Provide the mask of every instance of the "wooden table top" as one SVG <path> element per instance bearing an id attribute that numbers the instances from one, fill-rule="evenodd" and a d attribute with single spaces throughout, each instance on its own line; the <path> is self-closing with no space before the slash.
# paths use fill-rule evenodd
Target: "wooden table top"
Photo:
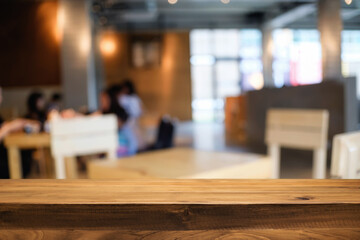
<path id="1" fill-rule="evenodd" d="M 75 180 L 0 180 L 0 239 L 157 239 L 290 239 L 360 239 L 360 180 L 149 180 L 143 181 L 137 180 L 115 181 Z"/>
<path id="2" fill-rule="evenodd" d="M 19 133 L 14 133 L 5 137 L 4 142 L 5 146 L 8 147 L 28 148 L 46 147 L 50 147 L 51 141 L 50 134 L 46 133 L 37 133 L 33 134 Z"/>
<path id="3" fill-rule="evenodd" d="M 326 204 L 343 203 L 360 204 L 360 180 L 168 180 L 164 179 L 158 180 L 138 180 L 133 180 L 0 180 L 0 205 L 23 204 L 182 204 L 186 203 L 197 204 Z"/>
<path id="4" fill-rule="evenodd" d="M 202 151 L 188 148 L 171 148 L 173 149 L 163 150 L 140 154 L 130 157 L 122 158 L 117 161 L 103 161 L 101 160 L 88 163 L 88 170 L 90 178 L 94 175 L 96 179 L 113 178 L 178 178 L 185 179 L 189 178 L 193 179 L 220 178 L 269 178 L 271 168 L 269 159 L 264 156 L 256 154 Z"/>

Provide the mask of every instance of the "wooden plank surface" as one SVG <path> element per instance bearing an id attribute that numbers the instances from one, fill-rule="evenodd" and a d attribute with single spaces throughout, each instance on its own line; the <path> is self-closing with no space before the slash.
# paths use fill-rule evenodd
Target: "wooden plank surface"
<path id="1" fill-rule="evenodd" d="M 332 204 L 337 203 L 360 204 L 360 180 L 176 180 L 166 179 L 152 180 L 134 179 L 132 180 L 0 180 L 0 204 L 107 204 L 181 204 L 185 203 L 196 204 L 302 204 L 306 203 L 317 204 Z"/>
<path id="2" fill-rule="evenodd" d="M 31 148 L 50 147 L 50 135 L 47 133 L 30 134 L 22 133 L 15 133 L 9 135 L 4 139 L 4 143 L 6 147 L 10 147 L 15 146 L 22 149 Z"/>
<path id="3" fill-rule="evenodd" d="M 29 239 L 33 240 L 42 239 L 54 239 L 58 240 L 67 239 L 100 240 L 107 239 L 111 240 L 122 239 L 130 240 L 132 239 L 153 240 L 172 239 L 211 240 L 215 239 L 228 240 L 240 239 L 255 240 L 267 240 L 271 239 L 282 240 L 305 239 L 312 239 L 339 240 L 337 239 L 350 240 L 352 239 L 357 240 L 360 236 L 360 229 L 316 229 L 312 229 L 272 229 L 240 230 L 211 230 L 189 231 L 139 231 L 93 230 L 12 230 L 0 231 L 0 239 Z"/>
<path id="4" fill-rule="evenodd" d="M 155 151 L 150 153 L 139 154 L 132 157 L 124 158 L 112 162 L 100 160 L 94 161 L 88 163 L 88 177 L 91 179 L 113 179 L 136 178 L 156 178 L 201 179 L 225 178 L 236 179 L 263 179 L 270 178 L 271 170 L 271 164 L 270 159 L 258 154 L 240 153 L 230 153 L 201 151 L 188 148 L 174 148 L 174 149 Z"/>
<path id="5" fill-rule="evenodd" d="M 0 239 L 162 239 L 212 239 L 216 238 L 229 239 L 243 238 L 250 239 L 296 239 L 300 238 L 307 239 L 360 239 L 360 180 L 145 180 L 109 181 L 91 180 L 0 180 Z"/>

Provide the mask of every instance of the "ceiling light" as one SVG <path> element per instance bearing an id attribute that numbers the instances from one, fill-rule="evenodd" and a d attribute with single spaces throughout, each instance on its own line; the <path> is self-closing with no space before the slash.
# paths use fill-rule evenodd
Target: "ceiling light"
<path id="1" fill-rule="evenodd" d="M 345 0 L 345 2 L 348 6 L 349 5 L 352 3 L 352 0 Z"/>
<path id="2" fill-rule="evenodd" d="M 109 56 L 113 55 L 116 51 L 117 45 L 116 47 L 115 39 L 111 38 L 112 37 L 109 37 L 102 39 L 100 43 L 100 49 L 104 56 Z"/>
<path id="3" fill-rule="evenodd" d="M 179 1 L 177 0 L 168 0 L 168 3 L 171 4 L 175 4 Z"/>
<path id="4" fill-rule="evenodd" d="M 230 0 L 222 0 L 220 1 L 224 4 L 226 4 L 230 3 Z"/>

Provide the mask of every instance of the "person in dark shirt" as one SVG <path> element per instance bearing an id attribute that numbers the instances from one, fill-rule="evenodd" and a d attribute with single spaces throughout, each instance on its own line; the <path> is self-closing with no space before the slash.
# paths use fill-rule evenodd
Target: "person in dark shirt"
<path id="1" fill-rule="evenodd" d="M 118 119 L 118 140 L 119 144 L 117 152 L 117 156 L 120 157 L 134 155 L 137 149 L 136 142 L 136 136 L 132 133 L 127 124 L 129 117 L 129 115 L 124 108 L 120 105 L 118 100 L 121 89 L 115 85 L 102 92 L 100 99 L 100 103 L 101 109 L 102 114 L 115 114 Z"/>
<path id="2" fill-rule="evenodd" d="M 7 122 L 6 123 L 0 115 L 0 117 L 0 179 L 7 178 L 9 178 L 8 163 L 8 157 L 7 150 L 4 145 L 3 142 L 4 138 L 9 134 L 13 132 L 15 132 L 23 130 L 27 125 L 32 125 L 33 129 L 37 128 L 38 130 L 39 126 L 40 125 L 36 122 L 30 120 L 22 119 L 16 119 L 12 121 Z M 25 176 L 29 173 L 30 169 L 30 167 L 28 163 L 28 158 L 27 160 L 26 156 L 21 156 L 25 158 L 22 158 L 23 174 Z M 0 105 L 2 101 L 2 90 L 0 86 Z"/>
<path id="3" fill-rule="evenodd" d="M 42 125 L 44 124 L 47 118 L 46 113 L 46 104 L 44 96 L 41 92 L 34 92 L 29 95 L 29 96 L 27 100 L 27 113 L 24 117 L 28 119 L 39 121 Z"/>
<path id="4" fill-rule="evenodd" d="M 51 97 L 49 102 L 47 106 L 47 111 L 49 112 L 53 110 L 55 110 L 59 112 L 62 110 L 62 95 L 59 93 L 54 93 Z"/>
<path id="5" fill-rule="evenodd" d="M 102 114 L 113 114 L 117 115 L 119 128 L 121 128 L 126 121 L 127 121 L 129 116 L 128 114 L 123 107 L 121 107 L 118 101 L 117 94 L 118 96 L 119 89 L 116 87 L 110 87 L 102 92 L 100 98 L 100 110 Z"/>

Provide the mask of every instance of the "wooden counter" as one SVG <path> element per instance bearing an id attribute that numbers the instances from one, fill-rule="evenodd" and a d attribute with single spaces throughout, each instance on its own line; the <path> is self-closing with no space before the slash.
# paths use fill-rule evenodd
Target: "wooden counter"
<path id="1" fill-rule="evenodd" d="M 336 238 L 353 239 L 360 239 L 360 180 L 145 180 L 110 181 L 80 180 L 0 180 L 0 239 L 140 239 L 212 239 L 216 238 L 229 239 L 247 238 L 254 239 L 262 237 L 266 239 L 332 239 Z"/>

